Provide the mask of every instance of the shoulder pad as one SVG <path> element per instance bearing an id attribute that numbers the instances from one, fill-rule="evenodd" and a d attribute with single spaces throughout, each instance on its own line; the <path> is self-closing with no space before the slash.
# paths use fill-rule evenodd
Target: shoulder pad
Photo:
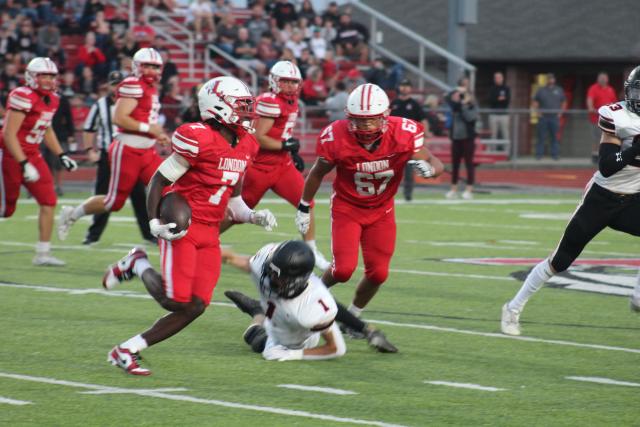
<path id="1" fill-rule="evenodd" d="M 128 77 L 122 81 L 119 85 L 117 89 L 117 93 L 119 97 L 135 98 L 139 98 L 143 96 L 144 90 L 138 78 L 134 77 Z"/>
<path id="2" fill-rule="evenodd" d="M 172 149 L 177 153 L 185 157 L 189 157 L 194 158 L 198 156 L 200 149 L 199 143 L 197 138 L 198 124 L 188 123 L 180 126 L 172 135 Z"/>

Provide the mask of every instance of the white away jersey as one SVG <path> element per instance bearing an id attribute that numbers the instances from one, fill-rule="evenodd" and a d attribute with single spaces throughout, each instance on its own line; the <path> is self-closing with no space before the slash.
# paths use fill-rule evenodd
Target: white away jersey
<path id="1" fill-rule="evenodd" d="M 337 313 L 337 306 L 333 297 L 317 275 L 312 274 L 307 287 L 304 292 L 292 299 L 284 299 L 275 294 L 270 292 L 268 286 L 260 287 L 260 281 L 264 265 L 270 254 L 277 248 L 278 244 L 272 243 L 261 248 L 250 260 L 251 275 L 260 293 L 262 306 L 265 311 L 266 320 L 264 325 L 268 335 L 270 344 L 277 345 L 282 345 L 288 348 L 297 349 L 305 347 L 305 342 L 311 337 L 319 332 L 312 329 L 320 325 L 328 325 L 334 320 Z"/>
<path id="2" fill-rule="evenodd" d="M 640 116 L 628 110 L 625 101 L 603 106 L 598 110 L 599 116 L 598 126 L 605 132 L 612 134 L 622 140 L 622 144 L 621 151 L 630 147 L 635 136 L 640 135 Z M 607 178 L 602 175 L 599 171 L 596 171 L 593 177 L 595 183 L 613 192 L 623 194 L 630 194 L 640 192 L 640 155 L 633 162 L 611 176 Z"/>

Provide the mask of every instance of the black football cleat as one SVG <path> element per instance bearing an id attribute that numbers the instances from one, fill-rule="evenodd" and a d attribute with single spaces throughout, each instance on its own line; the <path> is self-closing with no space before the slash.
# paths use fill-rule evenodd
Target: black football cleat
<path id="1" fill-rule="evenodd" d="M 394 345 L 389 342 L 383 332 L 379 330 L 376 329 L 368 331 L 367 336 L 367 340 L 369 345 L 374 348 L 379 352 L 384 353 L 397 353 L 398 349 Z"/>
<path id="2" fill-rule="evenodd" d="M 256 316 L 254 315 L 265 314 L 259 301 L 251 298 L 245 295 L 240 292 L 230 290 L 223 293 L 228 298 L 242 311 L 252 317 Z"/>

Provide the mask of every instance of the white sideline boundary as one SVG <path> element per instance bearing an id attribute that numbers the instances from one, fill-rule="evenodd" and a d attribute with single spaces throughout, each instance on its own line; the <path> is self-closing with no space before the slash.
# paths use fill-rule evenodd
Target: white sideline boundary
<path id="1" fill-rule="evenodd" d="M 621 386 L 636 387 L 640 387 L 640 384 L 631 382 L 621 381 L 600 377 L 592 377 L 572 376 L 568 376 L 564 378 L 570 380 L 586 382 L 602 384 L 611 385 Z"/>
<path id="2" fill-rule="evenodd" d="M 17 406 L 22 406 L 31 404 L 34 402 L 13 399 L 2 397 L 0 397 L 0 404 L 7 404 Z"/>
<path id="3" fill-rule="evenodd" d="M 477 384 L 467 383 L 461 383 L 445 381 L 423 381 L 427 384 L 448 386 L 458 388 L 470 389 L 474 390 L 494 392 L 500 391 L 504 391 L 507 389 L 493 387 L 489 386 L 482 386 Z"/>
<path id="4" fill-rule="evenodd" d="M 295 384 L 280 384 L 276 387 L 305 391 L 319 392 L 323 393 L 341 395 L 356 395 L 359 393 L 353 391 L 333 388 L 326 387 L 310 386 L 301 385 Z"/>
<path id="5" fill-rule="evenodd" d="M 454 333 L 494 338 L 508 339 L 522 341 L 574 347 L 610 351 L 617 351 L 638 354 L 640 354 L 640 349 L 629 348 L 596 344 L 583 343 L 561 340 L 556 340 L 522 336 L 511 336 L 498 333 L 483 332 L 477 331 L 423 324 L 406 323 L 372 319 L 364 319 L 368 322 L 376 324 L 433 331 Z M 152 299 L 149 295 L 139 293 L 130 291 L 106 291 L 102 289 L 82 289 L 64 288 L 52 286 L 29 285 L 0 282 L 0 287 L 28 289 L 40 291 L 57 292 L 61 292 L 73 295 L 81 295 L 94 294 L 115 297 L 122 297 Z M 211 302 L 212 305 L 236 308 L 234 304 L 221 302 Z M 496 318 L 496 325 L 498 321 Z"/>
<path id="6" fill-rule="evenodd" d="M 304 411 L 273 407 L 239 403 L 214 399 L 206 399 L 178 394 L 172 394 L 165 392 L 155 390 L 114 387 L 95 384 L 75 382 L 45 377 L 41 377 L 0 372 L 0 377 L 18 380 L 57 385 L 91 390 L 101 392 L 106 392 L 116 394 L 131 394 L 162 399 L 218 406 L 230 408 L 248 410 L 283 415 L 316 419 L 351 424 L 366 425 L 370 425 L 382 427 L 406 427 L 401 425 L 372 420 L 366 420 L 334 416 L 326 414 L 320 414 Z"/>

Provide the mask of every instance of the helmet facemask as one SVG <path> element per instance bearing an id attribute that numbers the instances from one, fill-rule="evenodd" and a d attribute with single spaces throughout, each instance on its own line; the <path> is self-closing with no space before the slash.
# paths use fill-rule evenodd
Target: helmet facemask
<path id="1" fill-rule="evenodd" d="M 388 128 L 388 118 L 389 112 L 387 111 L 381 115 L 369 116 L 358 116 L 352 115 L 347 112 L 347 117 L 349 121 L 348 128 L 349 132 L 357 139 L 359 143 L 366 145 L 372 144 L 377 140 L 381 138 Z"/>
<path id="2" fill-rule="evenodd" d="M 276 76 L 272 76 L 274 82 L 277 89 L 273 91 L 284 99 L 288 101 L 295 101 L 299 96 L 301 88 L 300 79 L 295 79 Z"/>
<path id="3" fill-rule="evenodd" d="M 625 84 L 625 99 L 627 107 L 629 110 L 637 114 L 640 114 L 640 81 L 634 81 L 629 84 Z"/>
<path id="4" fill-rule="evenodd" d="M 276 293 L 279 297 L 287 299 L 293 298 L 299 295 L 306 288 L 311 272 L 305 275 L 287 276 L 271 261 L 267 267 L 267 276 L 269 279 L 270 290 Z"/>

